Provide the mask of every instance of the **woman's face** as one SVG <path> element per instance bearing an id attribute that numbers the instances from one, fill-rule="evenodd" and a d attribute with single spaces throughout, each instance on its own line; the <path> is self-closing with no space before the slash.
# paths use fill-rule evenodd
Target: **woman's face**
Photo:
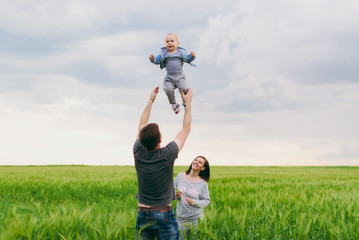
<path id="1" fill-rule="evenodd" d="M 205 164 L 205 160 L 203 158 L 199 157 L 197 157 L 194 161 L 193 159 L 192 165 L 192 169 L 200 171 L 205 169 L 204 164 Z"/>

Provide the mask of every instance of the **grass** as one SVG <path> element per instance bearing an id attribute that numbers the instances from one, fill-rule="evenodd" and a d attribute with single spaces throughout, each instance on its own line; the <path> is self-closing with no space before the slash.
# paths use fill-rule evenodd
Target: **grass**
<path id="1" fill-rule="evenodd" d="M 359 187 L 359 167 L 211 167 L 211 178 L 209 185 L 211 203 L 205 210 L 205 219 L 199 223 L 198 239 L 359 239 Z M 135 235 L 137 183 L 135 169 L 131 166 L 29 166 L 25 167 L 0 167 L 0 239 L 133 239 Z M 175 175 L 187 168 L 175 166 Z"/>

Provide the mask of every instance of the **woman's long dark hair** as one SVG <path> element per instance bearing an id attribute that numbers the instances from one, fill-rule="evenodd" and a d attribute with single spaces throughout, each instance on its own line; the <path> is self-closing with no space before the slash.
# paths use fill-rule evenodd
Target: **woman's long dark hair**
<path id="1" fill-rule="evenodd" d="M 203 156 L 197 156 L 191 163 L 187 171 L 186 172 L 187 176 L 189 174 L 192 168 L 192 164 L 195 159 L 197 158 L 201 158 L 205 160 L 204 165 L 205 169 L 200 171 L 199 175 L 204 181 L 208 182 L 210 178 L 210 168 L 208 160 Z"/>

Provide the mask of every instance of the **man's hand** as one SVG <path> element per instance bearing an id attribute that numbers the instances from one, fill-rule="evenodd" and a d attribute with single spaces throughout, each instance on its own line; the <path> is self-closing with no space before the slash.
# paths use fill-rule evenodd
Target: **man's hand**
<path id="1" fill-rule="evenodd" d="M 141 116 L 139 125 L 138 129 L 137 138 L 139 138 L 140 133 L 141 129 L 147 125 L 150 117 L 152 106 L 152 105 L 156 98 L 157 94 L 159 91 L 159 87 L 157 87 L 153 90 L 152 91 L 150 97 L 146 106 Z"/>
<path id="2" fill-rule="evenodd" d="M 193 93 L 190 87 L 187 92 L 187 94 L 184 94 L 183 91 L 180 91 L 182 99 L 186 105 L 186 107 L 188 103 L 191 103 L 192 99 Z"/>
<path id="3" fill-rule="evenodd" d="M 183 127 L 177 135 L 174 141 L 175 141 L 178 147 L 178 152 L 180 152 L 191 130 L 191 118 L 192 120 L 191 113 L 191 104 L 193 93 L 191 89 L 189 88 L 186 95 L 183 91 L 181 91 L 181 95 L 182 99 L 186 106 L 185 107 L 185 111 L 183 121 Z"/>
<path id="4" fill-rule="evenodd" d="M 152 53 L 149 57 L 149 58 L 153 63 L 154 61 L 154 55 Z"/>
<path id="5" fill-rule="evenodd" d="M 157 87 L 151 92 L 150 99 L 149 100 L 153 102 L 154 102 L 159 91 L 159 87 Z"/>

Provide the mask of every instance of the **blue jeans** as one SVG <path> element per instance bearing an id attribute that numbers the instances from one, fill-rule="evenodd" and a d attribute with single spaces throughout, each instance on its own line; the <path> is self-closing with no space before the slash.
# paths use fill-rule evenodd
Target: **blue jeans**
<path id="1" fill-rule="evenodd" d="M 138 212 L 137 217 L 136 227 L 137 237 L 141 239 L 155 239 L 156 235 L 158 240 L 178 240 L 179 238 L 178 224 L 173 209 L 172 211 L 162 212 Z"/>

